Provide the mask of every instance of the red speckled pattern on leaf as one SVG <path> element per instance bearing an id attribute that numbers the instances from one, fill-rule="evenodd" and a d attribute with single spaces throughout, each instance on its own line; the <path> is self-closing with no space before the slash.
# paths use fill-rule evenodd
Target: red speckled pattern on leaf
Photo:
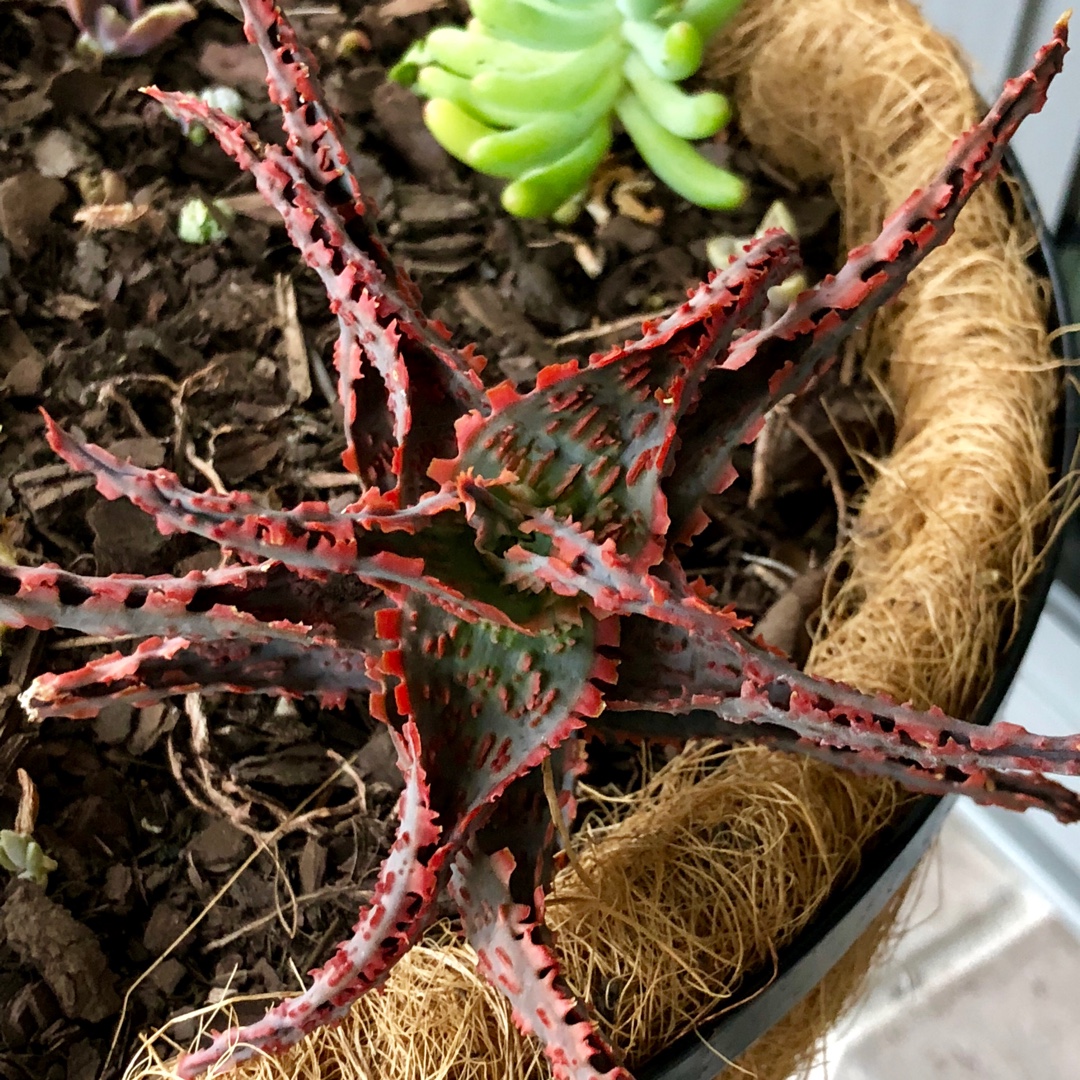
<path id="1" fill-rule="evenodd" d="M 593 1023 L 586 1017 L 560 977 L 558 960 L 551 947 L 550 935 L 529 905 L 513 903 L 509 881 L 517 866 L 513 857 L 505 848 L 489 856 L 473 849 L 462 852 L 455 864 L 450 887 L 452 896 L 461 910 L 466 937 L 477 953 L 479 971 L 511 1001 L 514 1021 L 522 1031 L 542 1039 L 554 1080 L 633 1080 L 629 1073 L 615 1062 L 612 1051 L 597 1032 Z"/>

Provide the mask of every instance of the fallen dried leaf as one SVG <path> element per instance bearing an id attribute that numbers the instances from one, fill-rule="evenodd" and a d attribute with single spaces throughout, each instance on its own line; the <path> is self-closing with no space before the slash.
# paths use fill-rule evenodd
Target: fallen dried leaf
<path id="1" fill-rule="evenodd" d="M 241 215 L 251 219 L 273 225 L 281 224 L 281 217 L 277 210 L 268 204 L 259 192 L 251 192 L 218 200 L 235 215 Z"/>
<path id="2" fill-rule="evenodd" d="M 239 863 L 249 851 L 251 842 L 249 837 L 223 818 L 213 821 L 203 829 L 190 841 L 187 850 L 201 868 L 211 872 L 220 872 L 231 869 Z"/>
<path id="3" fill-rule="evenodd" d="M 325 846 L 315 837 L 309 836 L 301 853 L 299 864 L 299 875 L 302 893 L 307 894 L 313 893 L 321 887 L 324 879 L 327 857 Z"/>
<path id="4" fill-rule="evenodd" d="M 307 347 L 298 316 L 296 296 L 291 279 L 286 274 L 278 274 L 275 279 L 275 308 L 282 335 L 282 345 L 285 356 L 287 379 L 296 401 L 303 402 L 309 399 L 313 390 Z"/>
<path id="5" fill-rule="evenodd" d="M 13 395 L 30 396 L 40 392 L 45 360 L 13 317 L 0 318 L 0 374 L 3 378 L 2 387 Z"/>
<path id="6" fill-rule="evenodd" d="M 447 0 L 387 0 L 377 8 L 377 14 L 379 18 L 387 21 L 419 14 L 445 7 Z"/>
<path id="7" fill-rule="evenodd" d="M 135 730 L 128 742 L 128 750 L 134 756 L 140 756 L 149 750 L 159 739 L 173 730 L 179 718 L 179 713 L 174 704 L 156 703 L 138 710 L 138 718 Z"/>
<path id="8" fill-rule="evenodd" d="M 48 305 L 53 314 L 62 319 L 76 322 L 89 312 L 98 310 L 99 304 L 82 296 L 70 293 L 58 293 L 53 297 Z"/>
<path id="9" fill-rule="evenodd" d="M 257 46 L 245 44 L 227 45 L 217 42 L 208 42 L 198 59 L 198 70 L 212 82 L 227 86 L 242 87 L 257 92 L 262 92 L 265 76 L 265 68 Z"/>
<path id="10" fill-rule="evenodd" d="M 782 595 L 770 606 L 754 628 L 755 635 L 767 644 L 788 654 L 798 663 L 804 662 L 809 649 L 810 637 L 806 624 L 810 615 L 820 607 L 822 592 L 826 576 L 825 567 L 812 567 L 799 575 Z"/>
<path id="11" fill-rule="evenodd" d="M 76 211 L 73 217 L 76 222 L 83 224 L 88 231 L 92 232 L 114 230 L 135 231 L 140 223 L 149 218 L 148 223 L 153 223 L 155 219 L 159 219 L 159 228 L 164 222 L 163 217 L 146 205 L 137 205 L 131 202 L 115 204 L 95 204 L 82 207 Z"/>

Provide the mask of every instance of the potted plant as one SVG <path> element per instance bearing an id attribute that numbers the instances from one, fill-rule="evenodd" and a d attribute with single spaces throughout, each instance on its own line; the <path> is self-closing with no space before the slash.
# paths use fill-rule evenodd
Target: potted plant
<path id="1" fill-rule="evenodd" d="M 259 142 L 243 123 L 187 96 L 150 91 L 178 119 L 202 124 L 254 176 L 325 283 L 341 322 L 338 361 L 349 443 L 345 459 L 367 490 L 345 513 L 306 503 L 292 513 L 260 510 L 240 495 L 193 495 L 168 474 L 136 468 L 49 425 L 51 444 L 73 467 L 93 473 L 102 495 L 125 495 L 167 529 L 196 531 L 255 561 L 180 581 L 87 579 L 53 569 L 3 571 L 7 621 L 162 634 L 125 659 L 111 657 L 33 684 L 23 699 L 37 713 L 90 714 L 110 695 L 141 702 L 194 686 L 317 692 L 328 704 L 354 690 L 371 692 L 374 712 L 390 722 L 405 780 L 399 833 L 367 915 L 307 993 L 183 1060 L 181 1076 L 263 1049 L 277 1051 L 336 1018 L 408 952 L 447 881 L 488 974 L 513 1000 L 517 1020 L 544 1039 L 557 1075 L 626 1075 L 561 982 L 540 922 L 552 843 L 581 761 L 567 734 L 582 723 L 656 735 L 655 711 L 675 716 L 662 734 L 736 737 L 841 761 L 839 750 L 860 751 L 863 768 L 937 793 L 961 788 L 1012 806 L 1042 804 L 1069 818 L 1077 811 L 1068 793 L 1027 770 L 1040 757 L 1072 770 L 1077 750 L 1010 731 L 1001 736 L 808 676 L 740 634 L 741 623 L 688 586 L 665 544 L 693 537 L 701 500 L 727 476 L 732 444 L 750 436 L 763 410 L 822 370 L 858 318 L 875 309 L 946 234 L 980 180 L 996 171 L 1003 139 L 1040 100 L 1064 50 L 1064 26 L 982 126 L 955 147 L 944 172 L 887 221 L 883 235 L 765 331 L 729 338 L 794 259 L 790 241 L 770 233 L 669 319 L 647 325 L 644 339 L 589 364 L 547 367 L 530 395 L 504 385 L 482 394 L 476 362 L 419 313 L 414 290 L 367 228 L 371 208 L 358 187 L 301 42 L 271 4 L 244 3 L 249 34 L 263 49 L 289 138 L 288 152 Z M 577 937 L 573 926 L 618 911 L 609 893 L 650 865 L 641 853 L 696 838 L 702 802 L 719 809 L 735 850 L 757 860 L 762 837 L 817 848 L 821 864 L 811 891 L 821 898 L 850 868 L 837 853 L 889 820 L 898 795 L 890 784 L 865 785 L 820 768 L 757 752 L 727 758 L 720 793 L 712 748 L 660 774 L 658 796 L 570 866 L 550 911 L 565 944 Z M 1034 540 L 1028 511 L 1033 475 L 1042 478 L 1054 387 L 1040 356 L 1025 368 L 1010 349 L 1009 368 L 1024 371 L 1008 422 L 1023 395 L 1025 472 L 1009 505 L 984 465 L 1001 457 L 1003 442 L 977 446 L 978 469 L 963 459 L 966 442 L 938 434 L 950 463 L 949 492 L 972 475 L 995 491 L 994 515 L 979 505 L 977 523 L 992 528 L 974 592 L 996 587 L 995 618 L 1014 589 L 992 561 Z M 903 476 L 918 528 L 897 531 L 897 506 L 866 501 L 851 572 L 832 604 L 857 635 L 883 579 L 901 591 L 883 601 L 904 638 L 895 663 L 908 675 L 920 606 L 891 558 L 923 572 L 931 561 L 917 546 L 930 504 L 912 498 L 906 465 Z M 716 374 L 748 371 L 727 416 L 681 429 L 682 448 L 697 448 L 693 469 L 665 462 L 679 419 L 693 415 L 695 383 L 710 387 L 706 364 L 727 349 Z M 749 6 L 724 62 L 751 82 L 768 69 L 761 52 L 786 38 L 790 16 L 765 3 Z M 345 618 L 307 584 L 350 575 L 365 586 L 347 605 L 364 616 L 364 647 L 334 629 Z M 590 1000 L 619 995 L 595 940 L 566 969 Z M 972 683 L 935 695 L 876 673 L 854 677 L 849 682 L 961 710 Z M 389 413 L 385 432 L 370 429 L 356 408 L 376 371 Z M 606 395 L 633 423 L 632 439 L 589 430 Z M 924 379 L 901 388 L 900 416 L 926 428 Z M 740 787 L 762 777 L 788 809 L 774 817 Z M 871 345 L 889 336 L 893 368 L 910 325 L 877 325 Z M 791 890 L 798 908 L 781 930 L 790 935 L 809 919 L 813 903 Z M 1033 302 L 1023 326 L 1037 352 L 1044 320 Z M 411 997 L 423 959 L 382 1000 Z M 440 725 L 448 710 L 473 732 L 461 745 Z M 260 618 L 270 595 L 278 612 L 285 578 L 291 598 L 285 618 Z M 999 621 L 988 634 L 984 614 L 976 621 L 986 655 L 997 649 Z M 851 204 L 844 227 L 856 237 L 866 208 Z M 958 403 L 967 384 L 953 371 L 946 397 Z M 658 378 L 654 394 L 630 393 L 642 378 Z M 490 1063 L 500 1076 L 517 1066 L 502 1054 Z M 646 926 L 645 946 L 672 948 Z M 901 424 L 900 451 L 920 441 Z M 452 1018 L 469 996 L 448 993 Z M 596 971 L 605 985 L 601 994 L 586 979 Z M 526 774 L 550 755 L 553 769 Z M 1030 288 L 1019 258 L 1011 269 Z"/>

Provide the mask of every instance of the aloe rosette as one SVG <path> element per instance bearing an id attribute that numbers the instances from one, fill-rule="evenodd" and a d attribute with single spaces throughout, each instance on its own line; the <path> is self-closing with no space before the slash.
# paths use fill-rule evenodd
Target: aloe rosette
<path id="1" fill-rule="evenodd" d="M 726 125 L 732 112 L 727 97 L 714 91 L 686 92 L 677 84 L 699 70 L 707 40 L 738 7 L 738 0 L 470 0 L 471 19 L 465 27 L 439 27 L 411 48 L 391 71 L 390 76 L 428 99 L 423 116 L 433 135 L 450 154 L 482 173 L 509 180 L 501 200 L 508 212 L 522 217 L 548 217 L 573 204 L 611 146 L 616 116 L 651 170 L 680 195 L 706 208 L 729 209 L 740 206 L 746 195 L 745 181 L 707 160 L 690 143 L 712 137 Z"/>
<path id="2" fill-rule="evenodd" d="M 113 700 L 142 705 L 194 690 L 314 696 L 327 707 L 361 695 L 392 736 L 404 781 L 396 839 L 354 932 L 300 994 L 180 1061 L 182 1077 L 290 1046 L 377 987 L 432 922 L 443 889 L 456 901 L 480 967 L 509 997 L 519 1026 L 541 1039 L 559 1080 L 628 1080 L 629 1075 L 563 983 L 542 914 L 557 833 L 538 766 L 551 760 L 563 815 L 571 814 L 584 732 L 675 741 L 704 735 L 762 743 L 897 780 L 920 792 L 954 793 L 1010 808 L 1041 807 L 1068 821 L 1080 819 L 1080 796 L 1043 774 L 1080 774 L 1080 737 L 1040 737 L 1013 726 L 983 728 L 808 675 L 749 636 L 747 623 L 684 575 L 678 554 L 703 524 L 702 501 L 731 481 L 734 448 L 752 438 L 766 410 L 822 372 L 857 326 L 900 289 L 909 272 L 950 234 L 957 213 L 980 183 L 997 173 L 1004 146 L 1024 116 L 1039 109 L 1067 48 L 1064 21 L 1026 74 L 1010 81 L 986 119 L 956 142 L 940 173 L 887 219 L 879 236 L 767 326 L 759 323 L 771 288 L 798 267 L 796 244 L 783 231 L 767 231 L 667 317 L 647 322 L 639 338 L 606 353 L 543 369 L 529 392 L 481 383 L 483 359 L 422 314 L 417 290 L 386 252 L 317 79 L 313 59 L 271 0 L 242 0 L 247 34 L 266 56 L 271 97 L 281 106 L 287 145 L 263 143 L 246 123 L 188 95 L 147 90 L 177 120 L 201 124 L 254 179 L 323 283 L 340 326 L 336 357 L 346 436 L 345 465 L 356 474 L 360 497 L 343 511 L 308 502 L 286 511 L 261 508 L 246 494 L 194 493 L 168 471 L 140 469 L 47 423 L 50 444 L 73 468 L 93 474 L 104 498 L 129 498 L 167 532 L 181 530 L 212 539 L 236 558 L 230 566 L 180 577 L 80 576 L 55 567 L 0 567 L 0 622 L 146 639 L 128 655 L 111 654 L 66 674 L 39 676 L 21 697 L 29 715 L 89 717 Z"/>

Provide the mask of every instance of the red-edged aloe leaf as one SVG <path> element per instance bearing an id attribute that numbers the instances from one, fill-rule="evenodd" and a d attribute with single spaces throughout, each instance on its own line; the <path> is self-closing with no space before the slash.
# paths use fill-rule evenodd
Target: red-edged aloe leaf
<path id="1" fill-rule="evenodd" d="M 794 240 L 777 231 L 755 242 L 731 267 L 698 288 L 674 314 L 645 326 L 642 338 L 592 358 L 584 370 L 575 361 L 542 369 L 534 390 L 521 397 L 506 384 L 491 392 L 493 415 L 460 425 L 461 457 L 438 463 L 432 475 L 445 481 L 464 471 L 490 480 L 506 472 L 513 474 L 521 501 L 572 519 L 602 541 L 613 538 L 619 551 L 632 558 L 637 569 L 647 568 L 659 558 L 668 521 L 660 483 L 674 435 L 676 421 L 695 396 L 701 377 L 738 330 L 765 307 L 768 287 L 779 282 L 797 263 Z"/>
<path id="2" fill-rule="evenodd" d="M 1080 821 L 1080 800 L 1076 793 L 1038 773 L 1004 772 L 974 768 L 961 770 L 948 767 L 926 768 L 915 763 L 852 749 L 829 746 L 801 737 L 789 729 L 764 719 L 732 720 L 717 712 L 695 712 L 678 716 L 635 711 L 606 713 L 602 724 L 612 737 L 667 740 L 678 743 L 690 738 L 712 738 L 735 743 L 750 743 L 774 750 L 798 753 L 859 775 L 885 777 L 914 792 L 941 796 L 963 795 L 980 804 L 997 806 L 1014 811 L 1037 809 L 1048 811 L 1065 824 Z"/>
<path id="3" fill-rule="evenodd" d="M 393 509 L 393 502 L 370 490 L 356 509 L 335 513 L 322 503 L 306 503 L 286 512 L 262 509 L 246 494 L 195 493 L 181 484 L 175 475 L 163 469 L 148 470 L 120 461 L 100 447 L 85 443 L 60 430 L 46 414 L 49 444 L 73 468 L 94 474 L 98 492 L 108 499 L 124 497 L 153 517 L 162 533 L 181 531 L 203 536 L 250 560 L 276 559 L 304 576 L 353 575 L 399 599 L 406 590 L 415 590 L 463 616 L 522 626 L 541 616 L 544 604 L 536 598 L 502 588 L 497 565 L 474 547 L 473 536 L 459 510 L 459 496 L 450 492 L 432 494 L 407 509 Z"/>
<path id="4" fill-rule="evenodd" d="M 569 620 L 530 635 L 486 621 L 464 621 L 413 593 L 404 604 L 398 625 L 390 612 L 380 617 L 380 631 L 390 643 L 382 661 L 382 671 L 399 679 L 393 694 L 382 701 L 372 695 L 372 712 L 413 717 L 420 732 L 424 764 L 431 786 L 431 803 L 443 822 L 444 842 L 453 853 L 510 783 L 536 766 L 602 708 L 602 696 L 594 681 L 614 681 L 614 666 L 599 650 L 610 643 L 616 630 L 613 620 L 600 624 L 584 612 L 576 625 Z"/>
<path id="5" fill-rule="evenodd" d="M 324 707 L 341 707 L 350 693 L 377 691 L 379 684 L 366 673 L 370 660 L 367 652 L 339 647 L 309 636 L 293 640 L 280 638 L 265 640 L 255 636 L 197 644 L 182 638 L 152 638 L 141 643 L 130 656 L 115 653 L 90 662 L 73 672 L 39 675 L 19 699 L 32 721 L 56 715 L 82 719 L 97 715 L 108 703 L 121 702 L 137 707 L 147 706 L 168 696 L 193 692 L 263 693 L 287 697 L 316 696 Z"/>
<path id="6" fill-rule="evenodd" d="M 670 624 L 658 628 L 640 619 L 623 620 L 620 650 L 621 683 L 607 700 L 608 711 L 593 724 L 615 731 L 680 742 L 693 737 L 714 737 L 753 741 L 812 754 L 861 772 L 891 776 L 916 789 L 967 794 L 979 801 L 1019 809 L 1037 805 L 1067 820 L 1080 819 L 1080 796 L 1045 778 L 1043 772 L 1080 775 L 1080 736 L 1052 737 L 1034 735 L 1012 725 L 984 727 L 949 718 L 937 708 L 923 711 L 863 693 L 843 684 L 805 674 L 786 659 L 748 641 L 732 627 L 723 612 L 713 623 L 703 606 L 694 608 L 694 625 L 688 632 Z"/>
<path id="7" fill-rule="evenodd" d="M 405 785 L 398 807 L 399 823 L 396 839 L 380 871 L 370 907 L 362 911 L 351 940 L 340 944 L 335 955 L 323 968 L 312 972 L 313 984 L 302 994 L 278 1004 L 258 1022 L 217 1035 L 209 1048 L 183 1057 L 177 1070 L 181 1077 L 193 1078 L 216 1064 L 237 1064 L 262 1051 L 274 1053 L 294 1044 L 317 1027 L 342 1019 L 359 997 L 382 983 L 395 963 L 416 942 L 431 919 L 437 888 L 437 876 L 430 863 L 441 833 L 430 805 L 428 784 L 420 760 L 420 740 L 415 726 L 407 721 L 393 736 Z"/>
<path id="8" fill-rule="evenodd" d="M 1053 39 L 1038 51 L 1032 69 L 1007 83 L 999 99 L 983 121 L 956 141 L 943 168 L 924 190 L 917 191 L 887 219 L 877 239 L 851 252 L 843 269 L 803 294 L 771 327 L 742 336 L 703 386 L 702 401 L 709 404 L 689 416 L 679 430 L 681 445 L 672 474 L 665 483 L 674 541 L 685 542 L 705 523 L 700 505 L 707 494 L 720 490 L 732 479 L 731 454 L 740 443 L 753 438 L 765 412 L 786 396 L 797 391 L 829 365 L 841 344 L 874 312 L 898 292 L 916 265 L 951 236 L 957 215 L 981 183 L 997 175 L 1007 143 L 1025 116 L 1041 110 L 1050 81 L 1060 71 L 1067 46 L 1067 25 L 1063 20 L 1055 27 Z"/>
<path id="9" fill-rule="evenodd" d="M 49 565 L 35 568 L 0 567 L 0 623 L 12 627 L 32 626 L 37 629 L 63 627 L 94 635 L 184 637 L 193 642 L 255 637 L 303 642 L 315 631 L 339 644 L 365 648 L 373 637 L 373 609 L 383 602 L 381 594 L 352 578 L 339 578 L 328 587 L 297 579 L 278 563 L 191 572 L 182 578 L 117 575 L 102 578 L 77 575 Z"/>
<path id="10" fill-rule="evenodd" d="M 464 478 L 458 484 L 470 521 L 481 536 L 501 536 L 500 530 L 519 539 L 502 555 L 506 583 L 533 590 L 547 589 L 558 595 L 586 600 L 593 614 L 600 619 L 605 633 L 616 640 L 622 631 L 609 615 L 636 616 L 659 624 L 658 635 L 670 633 L 677 640 L 700 632 L 710 640 L 750 625 L 730 608 L 716 609 L 702 599 L 698 586 L 688 585 L 678 564 L 667 560 L 650 573 L 636 572 L 631 561 L 617 552 L 611 538 L 600 545 L 572 521 L 558 521 L 548 512 L 528 518 L 520 507 L 492 498 L 489 490 Z M 649 672 L 648 662 L 639 670 Z"/>
<path id="11" fill-rule="evenodd" d="M 563 982 L 549 934 L 530 905 L 515 902 L 510 890 L 516 864 L 510 852 L 504 849 L 488 856 L 474 846 L 458 855 L 451 878 L 450 891 L 461 912 L 466 937 L 477 953 L 478 967 L 490 983 L 502 991 L 511 1003 L 515 1022 L 524 1031 L 542 1041 L 555 1080 L 632 1080 L 629 1073 L 617 1064 L 612 1053 Z"/>
<path id="12" fill-rule="evenodd" d="M 458 352 L 413 309 L 386 276 L 373 253 L 358 246 L 328 195 L 334 189 L 317 187 L 298 160 L 281 148 L 261 143 L 248 126 L 193 97 L 149 88 L 145 91 L 185 126 L 196 122 L 206 128 L 241 167 L 252 173 L 263 196 L 282 216 L 289 234 L 307 264 L 319 274 L 341 326 L 337 351 L 348 446 L 344 462 L 366 482 L 387 490 L 400 486 L 405 501 L 413 500 L 426 484 L 426 468 L 435 453 L 450 453 L 455 445 L 454 423 L 466 410 L 487 410 L 475 368 L 481 366 L 477 356 Z M 371 421 L 358 411 L 361 400 L 369 405 L 379 401 L 391 416 L 394 446 L 370 446 Z M 415 451 L 407 445 L 416 412 L 423 420 Z M 363 217 L 355 212 L 350 221 L 360 237 L 368 234 Z M 378 390 L 360 386 L 366 379 L 382 383 Z"/>
<path id="13" fill-rule="evenodd" d="M 478 850 L 488 853 L 504 850 L 510 851 L 517 866 L 510 883 L 512 896 L 517 902 L 530 905 L 538 920 L 543 920 L 546 894 L 554 879 L 559 830 L 552 815 L 542 770 L 534 769 L 518 778 L 506 788 L 476 833 L 473 840 Z M 565 826 L 569 827 L 576 815 L 576 781 L 586 769 L 584 741 L 572 736 L 554 749 L 549 756 L 558 812 Z"/>
<path id="14" fill-rule="evenodd" d="M 457 386 L 453 395 L 464 409 L 481 408 L 480 382 L 474 377 L 486 364 L 472 346 L 459 350 L 448 346 L 449 334 L 443 325 L 427 317 L 420 308 L 420 291 L 401 267 L 394 263 L 373 224 L 377 209 L 361 188 L 345 145 L 340 118 L 327 102 L 317 78 L 317 63 L 277 4 L 267 0 L 241 0 L 247 38 L 259 47 L 267 66 L 267 82 L 271 99 L 280 106 L 289 151 L 340 218 L 350 241 L 372 258 L 392 287 L 389 291 L 404 314 L 399 320 L 405 338 L 418 340 L 449 372 L 435 381 L 441 384 L 449 377 Z"/>

